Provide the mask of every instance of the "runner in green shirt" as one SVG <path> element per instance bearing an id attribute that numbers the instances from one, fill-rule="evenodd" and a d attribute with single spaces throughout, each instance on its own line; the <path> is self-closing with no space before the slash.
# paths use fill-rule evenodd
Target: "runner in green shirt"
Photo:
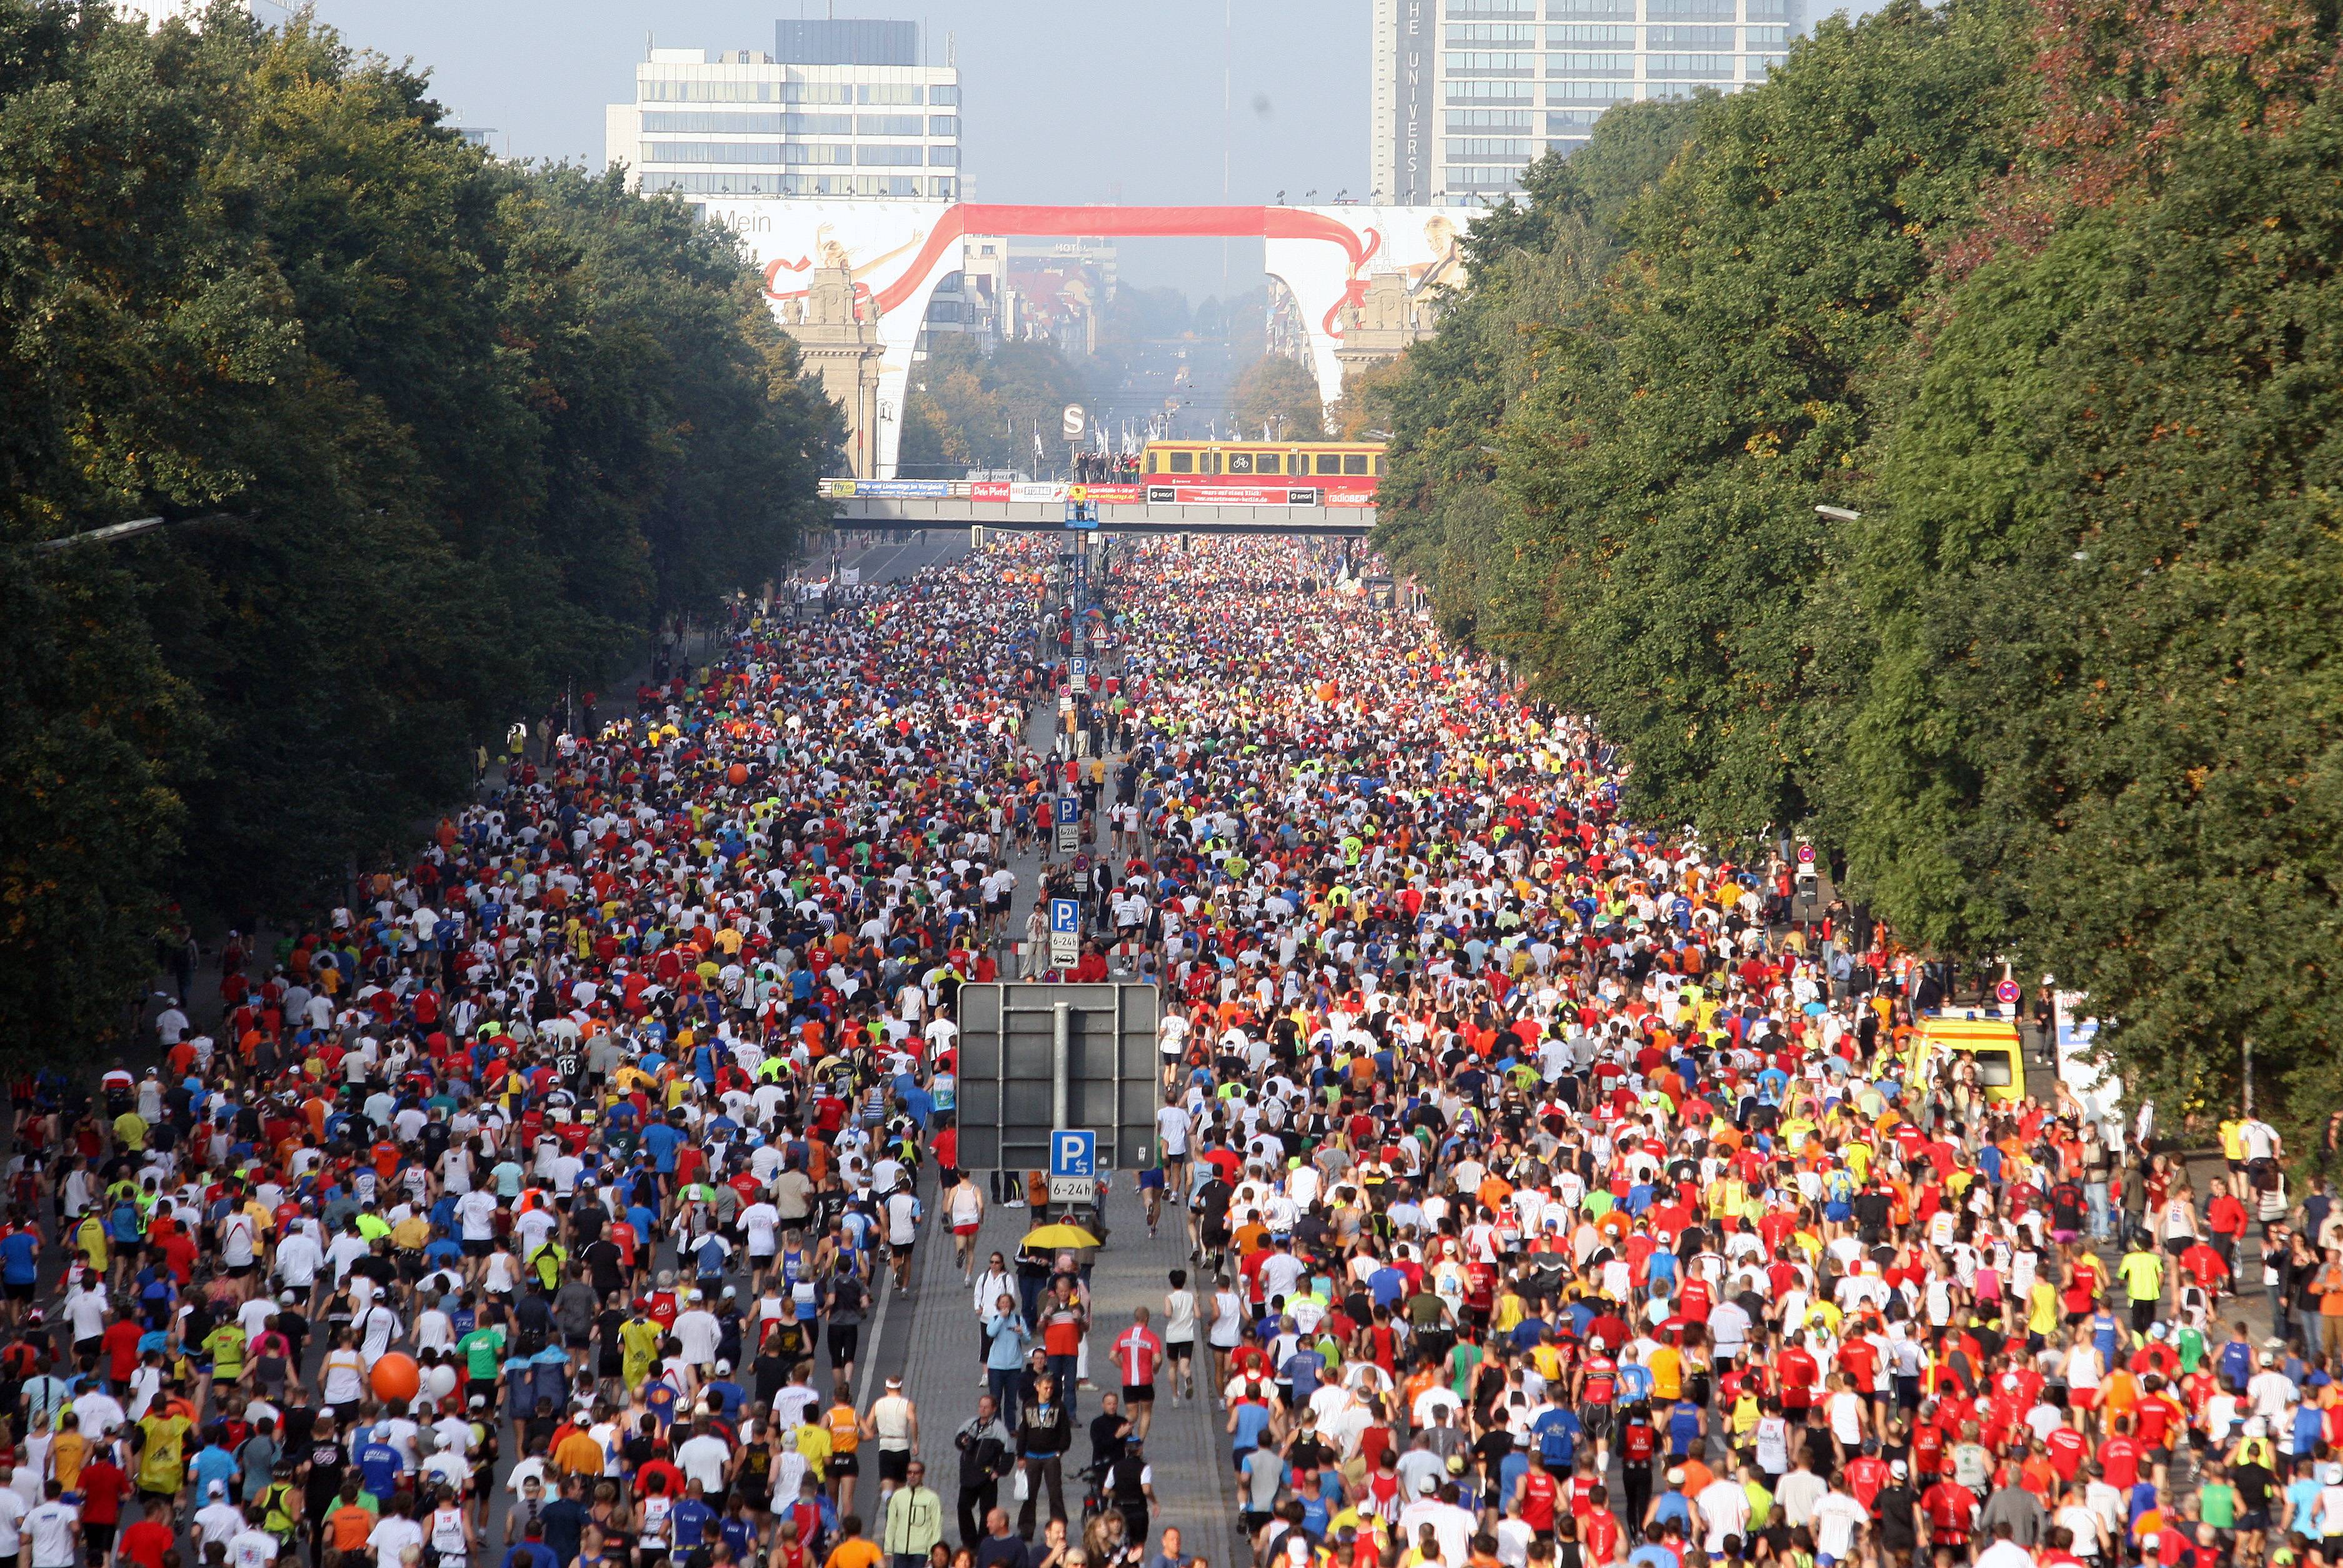
<path id="1" fill-rule="evenodd" d="M 247 1336 L 239 1323 L 229 1320 L 216 1326 L 204 1339 L 201 1347 L 211 1358 L 212 1376 L 216 1385 L 234 1385 L 240 1381 L 246 1362 Z"/>
<path id="2" fill-rule="evenodd" d="M 2151 1324 L 2163 1295 L 2165 1267 L 2163 1258 L 2147 1246 L 2137 1245 L 2118 1262 L 2117 1272 L 2126 1286 L 2130 1303 L 2133 1333 L 2144 1334 Z"/>
<path id="3" fill-rule="evenodd" d="M 501 1325 L 478 1327 L 457 1342 L 456 1349 L 465 1356 L 469 1384 L 468 1394 L 494 1399 L 502 1363 L 505 1334 Z"/>

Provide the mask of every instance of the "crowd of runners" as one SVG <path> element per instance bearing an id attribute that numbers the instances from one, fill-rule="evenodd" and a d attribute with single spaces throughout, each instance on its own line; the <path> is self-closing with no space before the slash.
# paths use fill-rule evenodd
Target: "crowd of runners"
<path id="1" fill-rule="evenodd" d="M 1879 929 L 1788 916 L 1793 868 L 1621 818 L 1621 758 L 1408 615 L 1311 590 L 1287 544 L 1120 547 L 1091 694 L 1116 749 L 1071 769 L 1087 799 L 1081 858 L 1026 859 L 1068 768 L 1030 746 L 1067 653 L 1033 585 L 1041 545 L 1011 540 L 823 616 L 749 612 L 709 660 L 639 693 L 636 714 L 512 759 L 505 785 L 311 928 L 226 954 L 217 1007 L 166 1007 L 154 1064 L 15 1085 L 0 1353 L 0 1568 L 1193 1568 L 1198 1543 L 1161 1529 L 1150 1434 L 1173 1420 L 1212 1424 L 1247 1552 L 1289 1568 L 1690 1568 L 1696 1563 L 2246 1568 L 2343 1553 L 2343 1261 L 2325 1187 L 2288 1193 L 2277 1133 L 2246 1117 L 2221 1126 L 2222 1159 L 2172 1159 L 2059 1091 L 2034 1100 L 1906 1051 L 1923 970 Z M 1099 1322 L 1091 1289 L 1115 1255 L 979 1246 L 988 1210 L 1025 1204 L 1027 1174 L 961 1171 L 953 1124 L 959 988 L 1050 968 L 1028 915 L 1051 889 L 1083 898 L 1092 934 L 1077 971 L 1161 985 L 1161 1165 L 1139 1178 L 1146 1225 L 1187 1237 L 1159 1311 Z M 931 1228 L 950 1231 L 974 1326 L 967 1408 L 920 1412 L 862 1335 Z M 1086 1433 L 1090 1503 L 1067 1482 Z"/>

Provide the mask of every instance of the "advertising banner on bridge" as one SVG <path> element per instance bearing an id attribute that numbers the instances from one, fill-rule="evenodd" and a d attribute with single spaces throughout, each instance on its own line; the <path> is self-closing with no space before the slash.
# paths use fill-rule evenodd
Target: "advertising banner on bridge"
<path id="1" fill-rule="evenodd" d="M 1144 487 L 1147 502 L 1210 505 L 1312 506 L 1321 504 L 1323 492 L 1314 487 L 1286 487 L 1273 485 L 1182 484 L 1152 484 Z"/>
<path id="2" fill-rule="evenodd" d="M 1067 498 L 1071 500 L 1116 504 L 1144 502 L 1145 495 L 1144 487 L 1134 484 L 1105 483 L 1073 484 L 1068 487 Z"/>
<path id="3" fill-rule="evenodd" d="M 948 498 L 952 494 L 953 482 L 946 480 L 878 479 L 833 479 L 822 481 L 820 491 L 824 497 L 831 498 Z"/>
<path id="4" fill-rule="evenodd" d="M 1068 498 L 1068 486 L 1061 482 L 1011 482 L 1006 498 L 1013 502 L 1061 502 Z"/>
<path id="5" fill-rule="evenodd" d="M 1331 508 L 1373 508 L 1376 498 L 1373 492 L 1350 491 L 1326 491 L 1322 498 L 1322 504 Z"/>
<path id="6" fill-rule="evenodd" d="M 1010 481 L 980 480 L 970 483 L 969 492 L 970 499 L 982 502 L 1004 502 L 1009 500 L 1011 486 Z"/>

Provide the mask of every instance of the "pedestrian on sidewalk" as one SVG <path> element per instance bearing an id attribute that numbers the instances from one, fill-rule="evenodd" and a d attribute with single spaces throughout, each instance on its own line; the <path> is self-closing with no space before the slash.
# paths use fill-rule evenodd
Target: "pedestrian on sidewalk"
<path id="1" fill-rule="evenodd" d="M 890 1559 L 891 1568 L 922 1568 L 932 1548 L 942 1539 L 942 1513 L 940 1496 L 927 1484 L 924 1463 L 914 1458 L 908 1465 L 904 1483 L 894 1490 L 887 1501 L 882 1543 Z"/>
<path id="2" fill-rule="evenodd" d="M 1077 1392 L 1083 1349 L 1089 1325 L 1089 1316 L 1071 1280 L 1060 1278 L 1051 1300 L 1045 1304 L 1042 1316 L 1041 1335 L 1051 1373 L 1055 1378 L 1071 1419 L 1078 1403 Z"/>
<path id="3" fill-rule="evenodd" d="M 1049 1518 L 1065 1521 L 1062 1460 L 1071 1444 L 1074 1421 L 1055 1377 L 1046 1374 L 1037 1381 L 1034 1402 L 1021 1412 L 1017 1427 L 1017 1453 L 1025 1479 L 1025 1495 L 1019 1516 L 1018 1533 L 1030 1542 L 1032 1538 L 1036 1512 L 1045 1485 L 1049 1495 Z"/>
<path id="4" fill-rule="evenodd" d="M 979 1521 L 996 1516 L 1000 1479 L 1014 1471 L 1013 1434 L 1000 1417 L 998 1402 L 988 1393 L 980 1397 L 976 1414 L 955 1433 L 954 1445 L 959 1456 L 959 1489 L 956 1511 L 961 1546 L 973 1551 L 979 1546 Z M 1006 1530 L 1006 1518 L 1001 1515 L 1000 1529 Z"/>
<path id="5" fill-rule="evenodd" d="M 1021 1413 L 1022 1402 L 1018 1396 L 1027 1351 L 1032 1342 L 1032 1334 L 1012 1294 L 1004 1290 L 996 1293 L 993 1308 L 984 1318 L 986 1382 L 988 1392 L 1005 1422 L 1014 1426 Z"/>
<path id="6" fill-rule="evenodd" d="M 974 1280 L 971 1298 L 973 1313 L 977 1317 L 980 1332 L 980 1361 L 988 1358 L 991 1345 L 991 1335 L 988 1322 L 1002 1295 L 1014 1297 L 1016 1290 L 1014 1278 L 1008 1271 L 1004 1255 L 995 1250 L 990 1255 L 986 1270 Z M 984 1380 L 980 1378 L 980 1387 L 984 1386 Z"/>

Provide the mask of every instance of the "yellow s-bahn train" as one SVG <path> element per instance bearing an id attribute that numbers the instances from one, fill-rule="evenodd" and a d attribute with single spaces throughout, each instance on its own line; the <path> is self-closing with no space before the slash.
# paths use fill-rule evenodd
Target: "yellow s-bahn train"
<path id="1" fill-rule="evenodd" d="M 1141 454 L 1140 481 L 1152 484 L 1266 483 L 1295 487 L 1306 485 L 1335 493 L 1372 495 L 1383 469 L 1383 446 L 1381 442 L 1252 442 L 1224 440 L 1160 440 L 1148 442 Z"/>

